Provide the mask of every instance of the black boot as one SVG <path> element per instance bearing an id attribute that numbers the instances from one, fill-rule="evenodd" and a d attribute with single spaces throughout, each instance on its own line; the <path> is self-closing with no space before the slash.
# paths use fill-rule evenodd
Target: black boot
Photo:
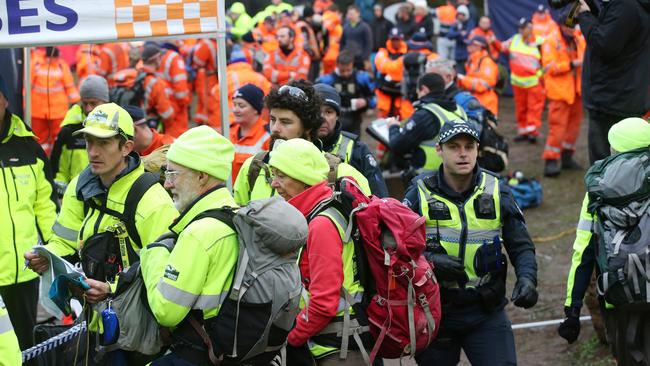
<path id="1" fill-rule="evenodd" d="M 554 177 L 558 176 L 561 172 L 561 169 L 559 160 L 545 160 L 544 175 L 544 176 L 549 177 Z"/>
<path id="2" fill-rule="evenodd" d="M 573 159 L 573 152 L 571 151 L 566 150 L 561 152 L 561 157 L 562 169 L 565 170 L 583 170 L 583 167 Z"/>
<path id="3" fill-rule="evenodd" d="M 513 138 L 513 141 L 516 142 L 523 142 L 528 140 L 528 135 L 524 134 L 525 135 L 518 135 Z"/>
<path id="4" fill-rule="evenodd" d="M 536 144 L 537 142 L 537 136 L 535 135 L 528 135 L 528 142 L 532 144 Z"/>

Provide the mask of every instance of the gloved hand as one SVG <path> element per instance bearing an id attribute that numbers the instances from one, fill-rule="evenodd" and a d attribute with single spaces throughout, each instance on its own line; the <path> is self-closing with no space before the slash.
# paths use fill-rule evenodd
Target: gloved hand
<path id="1" fill-rule="evenodd" d="M 522 307 L 526 309 L 533 307 L 537 303 L 538 297 L 538 293 L 536 289 L 536 285 L 530 279 L 523 277 L 517 279 L 517 281 L 514 288 L 511 299 L 516 307 Z"/>
<path id="2" fill-rule="evenodd" d="M 433 263 L 435 273 L 438 279 L 446 281 L 453 281 L 466 280 L 467 276 L 464 269 L 464 266 L 460 258 L 447 255 L 448 254 L 440 254 L 428 252 L 425 252 L 425 256 L 429 262 Z"/>
<path id="3" fill-rule="evenodd" d="M 573 312 L 571 308 L 565 307 L 565 311 L 566 319 L 559 325 L 558 330 L 558 334 L 563 338 L 570 344 L 576 341 L 580 333 L 579 309 Z"/>

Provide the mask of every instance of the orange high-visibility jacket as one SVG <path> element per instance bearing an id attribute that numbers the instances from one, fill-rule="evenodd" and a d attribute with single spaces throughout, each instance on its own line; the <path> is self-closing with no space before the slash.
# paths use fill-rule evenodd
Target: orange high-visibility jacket
<path id="1" fill-rule="evenodd" d="M 164 79 L 157 77 L 155 72 L 156 71 L 145 65 L 142 70 L 147 73 L 147 75 L 144 80 L 144 89 L 143 108 L 148 115 L 154 116 L 158 116 L 165 127 L 165 133 L 169 133 L 168 129 L 173 120 L 174 109 L 168 93 L 168 86 Z M 172 136 L 177 137 L 173 133 Z"/>
<path id="2" fill-rule="evenodd" d="M 68 65 L 64 60 L 58 57 L 55 58 L 45 57 L 40 60 L 32 63 L 31 68 L 31 94 L 32 104 L 31 109 L 33 118 L 52 120 L 63 119 L 71 105 L 78 102 L 80 98 L 78 91 L 74 83 L 74 80 Z"/>
<path id="3" fill-rule="evenodd" d="M 263 69 L 263 73 L 266 78 L 273 83 L 279 85 L 283 85 L 291 80 L 306 79 L 311 62 L 309 56 L 303 48 L 294 48 L 287 56 L 279 49 L 267 55 L 264 62 Z M 290 73 L 294 73 L 293 77 Z"/>
<path id="4" fill-rule="evenodd" d="M 543 66 L 549 69 L 544 76 L 546 94 L 549 99 L 564 101 L 569 104 L 573 104 L 577 95 L 581 95 L 581 79 L 582 67 L 573 67 L 570 61 L 577 60 L 583 61 L 586 45 L 586 41 L 579 31 L 574 31 L 574 44 L 570 44 L 561 36 L 555 36 L 547 39 L 542 48 L 543 56 L 542 58 Z"/>
<path id="5" fill-rule="evenodd" d="M 498 96 L 494 89 L 498 79 L 498 65 L 491 59 L 486 50 L 483 50 L 470 54 L 469 59 L 465 66 L 466 71 L 465 78 L 458 78 L 458 83 L 463 89 L 467 90 L 478 99 L 480 103 L 494 114 L 498 116 Z"/>
<path id="6" fill-rule="evenodd" d="M 336 65 L 336 60 L 340 51 L 340 40 L 342 36 L 343 30 L 340 17 L 336 12 L 327 10 L 323 15 L 323 26 L 327 32 L 328 48 L 324 52 L 322 61 L 323 65 L 323 74 L 328 74 L 334 72 Z"/>
<path id="7" fill-rule="evenodd" d="M 493 31 L 490 29 L 486 31 L 479 27 L 475 27 L 469 34 L 468 39 L 471 39 L 476 36 L 481 36 L 485 38 L 488 42 L 489 48 L 489 52 L 491 56 L 494 60 L 498 59 L 499 54 L 502 50 L 502 43 L 496 37 Z"/>
<path id="8" fill-rule="evenodd" d="M 407 53 L 408 49 L 406 43 L 401 41 L 399 49 L 393 49 L 390 39 L 388 40 L 385 48 L 380 48 L 375 57 L 375 65 L 378 73 L 383 76 L 386 75 L 390 76 L 391 80 L 398 82 L 402 80 L 403 74 L 403 55 Z"/>
<path id="9" fill-rule="evenodd" d="M 235 156 L 232 165 L 232 177 L 237 177 L 242 165 L 248 158 L 261 151 L 265 150 L 269 150 L 270 139 L 270 135 L 267 129 L 267 125 L 261 115 L 247 135 L 239 137 L 241 127 L 239 124 L 233 123 L 230 130 L 230 139 L 235 148 Z"/>
<path id="10" fill-rule="evenodd" d="M 194 82 L 194 90 L 197 96 L 198 101 L 195 115 L 194 116 L 195 120 L 200 123 L 207 123 L 208 117 L 208 107 L 207 107 L 210 91 L 217 82 L 216 67 L 216 51 L 217 53 L 216 41 L 211 39 L 201 39 L 194 47 L 192 68 L 197 71 L 196 78 Z"/>
<path id="11" fill-rule="evenodd" d="M 245 62 L 236 62 L 227 66 L 227 88 L 229 104 L 230 120 L 233 120 L 232 112 L 233 108 L 232 103 L 232 97 L 235 91 L 247 84 L 252 84 L 259 87 L 267 96 L 270 91 L 272 84 L 268 81 L 264 75 L 254 71 L 251 65 Z M 208 125 L 215 128 L 221 128 L 221 115 L 220 94 L 219 82 L 211 90 L 211 101 L 208 105 L 209 117 Z"/>
<path id="12" fill-rule="evenodd" d="M 264 52 L 268 54 L 273 52 L 278 49 L 279 45 L 276 36 L 276 29 L 267 30 L 262 20 L 258 25 L 253 31 L 253 35 L 254 39 L 260 43 Z"/>
<path id="13" fill-rule="evenodd" d="M 560 35 L 560 30 L 558 24 L 553 20 L 551 16 L 545 13 L 542 14 L 536 13 L 532 17 L 531 22 L 533 26 L 533 34 L 538 37 L 542 37 L 544 38 L 553 36 Z"/>
<path id="14" fill-rule="evenodd" d="M 184 61 L 180 54 L 172 50 L 166 50 L 163 55 L 157 72 L 172 86 L 172 98 L 179 107 L 184 108 L 190 103 L 190 96 L 188 84 L 188 76 Z"/>
<path id="15" fill-rule="evenodd" d="M 90 44 L 82 44 L 77 50 L 75 55 L 76 63 L 76 72 L 80 82 L 84 79 L 89 75 L 96 74 L 98 73 L 97 69 L 97 65 L 99 58 L 99 54 L 101 49 L 99 46 Z"/>
<path id="16" fill-rule="evenodd" d="M 129 67 L 129 60 L 128 56 L 129 46 L 125 43 L 108 43 L 102 45 L 99 54 L 97 69 L 98 74 L 108 79 L 112 74 Z"/>
<path id="17" fill-rule="evenodd" d="M 449 30 L 449 28 L 455 24 L 456 20 L 456 8 L 451 4 L 447 4 L 445 5 L 439 6 L 435 8 L 436 13 L 436 17 L 440 20 L 440 30 L 442 35 L 446 34 Z"/>

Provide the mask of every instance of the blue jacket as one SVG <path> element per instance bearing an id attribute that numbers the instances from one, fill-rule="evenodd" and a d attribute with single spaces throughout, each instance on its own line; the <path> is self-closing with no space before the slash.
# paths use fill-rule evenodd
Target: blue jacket
<path id="1" fill-rule="evenodd" d="M 475 27 L 474 23 L 471 19 L 463 23 L 456 22 L 450 29 L 446 37 L 452 40 L 456 40 L 455 55 L 455 61 L 465 61 L 468 59 L 468 55 L 467 46 L 465 42 L 467 40 L 470 33 Z"/>

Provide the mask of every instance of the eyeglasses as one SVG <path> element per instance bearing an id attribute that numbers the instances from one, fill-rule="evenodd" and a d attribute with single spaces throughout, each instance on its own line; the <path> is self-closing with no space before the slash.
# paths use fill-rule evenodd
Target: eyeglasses
<path id="1" fill-rule="evenodd" d="M 165 171 L 164 172 L 165 180 L 171 182 L 175 181 L 176 177 L 182 172 L 178 171 L 172 170 L 167 170 Z"/>
<path id="2" fill-rule="evenodd" d="M 288 85 L 284 85 L 278 89 L 278 93 L 281 95 L 287 94 L 287 92 L 290 96 L 298 98 L 306 102 L 309 100 L 306 94 L 302 89 L 292 86 Z"/>

